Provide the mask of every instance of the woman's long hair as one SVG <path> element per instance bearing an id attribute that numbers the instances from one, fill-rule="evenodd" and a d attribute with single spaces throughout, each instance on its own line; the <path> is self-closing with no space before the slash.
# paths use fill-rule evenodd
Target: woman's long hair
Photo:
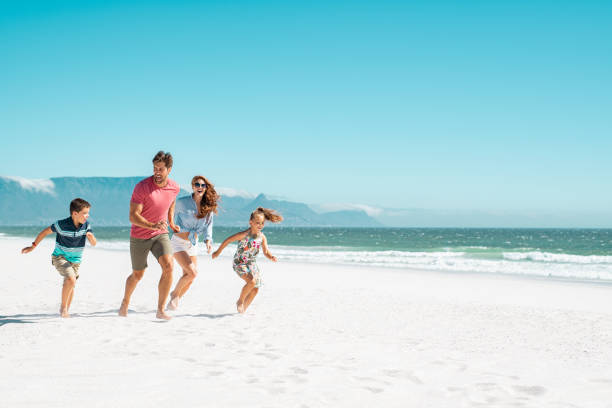
<path id="1" fill-rule="evenodd" d="M 198 209 L 198 214 L 195 216 L 198 218 L 202 218 L 206 217 L 209 213 L 213 212 L 214 214 L 218 214 L 218 201 L 220 197 L 216 191 L 213 184 L 207 179 L 203 176 L 199 175 L 195 175 L 192 179 L 191 183 L 192 187 L 197 180 L 203 179 L 207 187 Z"/>

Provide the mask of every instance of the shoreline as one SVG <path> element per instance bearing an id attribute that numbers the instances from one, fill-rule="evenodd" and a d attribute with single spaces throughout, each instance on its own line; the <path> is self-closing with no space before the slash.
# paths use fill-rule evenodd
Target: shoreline
<path id="1" fill-rule="evenodd" d="M 535 281 L 564 282 L 572 284 L 582 284 L 612 286 L 612 266 L 603 269 L 604 273 L 610 274 L 611 278 L 568 276 L 529 272 L 523 273 L 512 270 L 508 272 L 492 270 L 487 270 L 481 265 L 479 270 L 475 268 L 468 268 L 469 264 L 461 268 L 438 266 L 434 267 L 410 264 L 402 265 L 395 264 L 363 263 L 352 261 L 341 261 L 319 260 L 316 255 L 325 253 L 329 251 L 318 249 L 308 253 L 312 256 L 307 259 L 292 259 L 292 253 L 303 248 L 301 247 L 289 247 L 281 245 L 272 245 L 271 249 L 275 253 L 282 263 L 318 267 L 369 269 L 383 271 L 406 271 L 428 274 L 447 274 L 451 276 L 465 276 L 469 275 L 484 276 L 502 276 Z M 98 241 L 98 247 L 86 246 L 85 252 L 92 252 L 107 251 L 115 253 L 122 253 L 129 258 L 129 240 L 112 240 L 109 242 L 120 243 L 118 247 L 108 246 L 108 241 Z M 27 245 L 32 238 L 14 236 L 0 235 L 0 245 L 5 242 L 10 245 Z M 51 254 L 54 244 L 54 237 L 47 237 L 39 245 L 39 251 L 47 249 Z M 234 249 L 231 243 L 220 257 L 218 262 L 232 257 Z M 198 258 L 203 261 L 211 260 L 200 242 Z M 559 267 L 571 270 L 572 266 L 577 269 L 584 266 L 584 264 L 565 264 L 561 262 Z M 531 262 L 537 266 L 552 268 L 557 264 L 547 264 L 543 262 Z M 271 262 L 261 255 L 257 261 L 263 265 Z M 521 265 L 525 270 L 529 271 L 529 265 Z M 353 250 L 348 253 L 360 253 L 360 251 Z M 215 242 L 213 249 L 219 245 Z M 344 251 L 330 251 L 340 253 Z M 586 266 L 599 266 L 586 264 Z M 370 253 L 366 251 L 364 256 Z M 503 262 L 511 262 L 507 260 Z"/>

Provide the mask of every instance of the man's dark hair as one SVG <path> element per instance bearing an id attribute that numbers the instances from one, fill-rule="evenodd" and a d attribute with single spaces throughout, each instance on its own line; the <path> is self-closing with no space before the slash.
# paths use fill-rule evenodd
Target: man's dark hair
<path id="1" fill-rule="evenodd" d="M 72 214 L 72 212 L 80 212 L 82 209 L 91 207 L 91 204 L 85 200 L 80 198 L 76 198 L 70 202 L 70 214 Z"/>
<path id="2" fill-rule="evenodd" d="M 172 156 L 169 152 L 159 151 L 155 156 L 152 161 L 155 165 L 156 162 L 164 162 L 167 168 L 171 168 L 173 164 L 173 160 Z"/>

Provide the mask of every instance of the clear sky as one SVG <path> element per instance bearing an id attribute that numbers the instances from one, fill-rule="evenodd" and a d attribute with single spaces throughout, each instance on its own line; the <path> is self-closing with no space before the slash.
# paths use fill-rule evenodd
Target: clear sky
<path id="1" fill-rule="evenodd" d="M 0 136 L 3 142 L 0 175 L 40 178 L 63 176 L 130 176 L 150 174 L 152 155 L 161 148 L 175 155 L 174 179 L 186 185 L 193 174 L 202 173 L 219 186 L 280 197 L 324 206 L 360 204 L 378 208 L 453 210 L 572 212 L 591 217 L 607 214 L 610 227 L 612 216 L 612 1 L 321 1 L 299 2 L 245 1 L 0 1 Z"/>

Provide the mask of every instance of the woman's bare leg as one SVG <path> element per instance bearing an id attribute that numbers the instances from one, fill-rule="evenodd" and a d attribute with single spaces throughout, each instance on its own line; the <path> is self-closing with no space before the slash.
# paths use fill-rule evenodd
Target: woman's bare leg
<path id="1" fill-rule="evenodd" d="M 184 295 L 188 290 L 194 281 L 198 274 L 197 269 L 197 257 L 195 256 L 191 256 L 188 258 L 190 258 L 192 265 L 193 269 L 193 273 L 190 277 L 190 279 L 188 279 L 180 292 L 178 292 L 178 297 L 180 298 L 184 296 Z M 178 282 L 177 285 L 178 287 Z"/>
<path id="2" fill-rule="evenodd" d="M 178 301 L 188 290 L 197 275 L 197 257 L 194 256 L 190 257 L 186 251 L 182 251 L 174 253 L 174 257 L 182 268 L 183 274 L 177 283 L 174 290 L 170 294 L 170 300 L 167 306 L 168 309 L 175 310 L 178 306 Z"/>

